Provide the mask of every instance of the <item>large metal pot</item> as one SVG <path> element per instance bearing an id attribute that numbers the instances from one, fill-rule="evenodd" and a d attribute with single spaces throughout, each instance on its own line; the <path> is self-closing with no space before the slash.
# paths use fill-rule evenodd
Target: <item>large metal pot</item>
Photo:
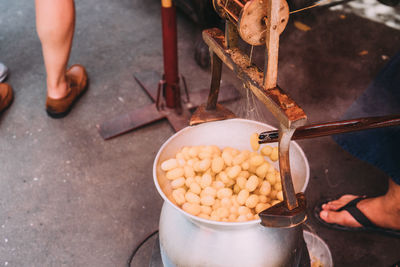
<path id="1" fill-rule="evenodd" d="M 242 150 L 246 149 L 251 150 L 250 143 L 250 135 L 255 132 L 260 132 L 274 129 L 271 126 L 254 121 L 242 119 L 232 119 L 223 121 L 211 122 L 186 128 L 176 133 L 163 144 L 156 157 L 153 168 L 154 181 L 158 191 L 165 201 L 161 213 L 159 231 L 161 253 L 164 266 L 205 266 L 209 267 L 214 266 L 245 267 L 258 266 L 295 266 L 299 256 L 299 242 L 303 242 L 301 227 L 285 228 L 270 228 L 262 226 L 259 220 L 243 222 L 219 222 L 207 220 L 188 214 L 175 205 L 171 195 L 171 190 L 169 183 L 159 165 L 165 160 L 174 157 L 177 151 L 184 146 L 207 145 L 217 145 L 222 148 L 228 146 Z M 292 141 L 290 153 L 293 182 L 296 192 L 304 191 L 308 183 L 309 177 L 309 167 L 307 159 L 302 150 L 296 143 Z M 274 166 L 278 169 L 278 163 Z"/>

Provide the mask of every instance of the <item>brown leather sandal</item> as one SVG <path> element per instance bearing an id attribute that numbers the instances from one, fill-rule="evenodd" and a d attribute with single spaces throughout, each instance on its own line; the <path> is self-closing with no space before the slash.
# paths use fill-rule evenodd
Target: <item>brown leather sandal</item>
<path id="1" fill-rule="evenodd" d="M 77 64 L 73 65 L 67 70 L 66 75 L 68 86 L 68 92 L 66 96 L 60 99 L 53 99 L 47 96 L 46 105 L 46 111 L 49 116 L 53 118 L 63 118 L 69 113 L 73 106 L 84 92 L 86 92 L 88 85 L 88 77 L 85 69 L 82 65 Z"/>

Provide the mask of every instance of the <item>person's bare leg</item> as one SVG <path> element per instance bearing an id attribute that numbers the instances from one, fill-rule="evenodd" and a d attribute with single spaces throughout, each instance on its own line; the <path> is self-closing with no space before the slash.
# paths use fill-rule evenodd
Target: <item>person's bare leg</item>
<path id="1" fill-rule="evenodd" d="M 400 185 L 396 184 L 390 178 L 388 191 L 385 195 L 374 198 L 367 198 L 361 201 L 357 204 L 357 208 L 370 220 L 376 225 L 380 227 L 398 230 L 400 230 Z M 329 223 L 333 223 L 350 227 L 361 227 L 361 225 L 346 211 L 335 212 L 340 208 L 358 196 L 350 195 L 345 195 L 337 200 L 329 202 L 323 205 L 320 214 L 321 219 Z"/>
<path id="2" fill-rule="evenodd" d="M 43 54 L 47 76 L 47 96 L 53 99 L 59 99 L 67 95 L 66 69 L 70 53 L 74 33 L 75 19 L 75 15 L 74 0 L 35 0 L 36 8 L 36 20 L 37 32 L 42 45 Z"/>

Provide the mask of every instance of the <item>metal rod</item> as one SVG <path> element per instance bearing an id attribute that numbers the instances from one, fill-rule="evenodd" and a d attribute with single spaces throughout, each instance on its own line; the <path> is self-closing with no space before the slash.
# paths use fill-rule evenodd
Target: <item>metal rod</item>
<path id="1" fill-rule="evenodd" d="M 236 47 L 238 46 L 239 34 L 236 27 L 233 23 L 228 20 L 226 20 L 225 29 L 225 45 L 227 49 L 231 49 Z"/>
<path id="2" fill-rule="evenodd" d="M 244 4 L 237 0 L 231 0 L 234 1 L 236 3 L 242 8 L 244 7 Z"/>
<path id="3" fill-rule="evenodd" d="M 190 101 L 190 96 L 189 94 L 187 85 L 185 77 L 182 75 L 181 74 L 181 78 L 183 82 L 185 94 L 186 96 L 186 103 L 189 103 Z"/>
<path id="4" fill-rule="evenodd" d="M 254 46 L 252 45 L 251 47 L 249 59 L 249 66 L 251 66 L 252 65 L 252 61 L 253 51 Z"/>
<path id="5" fill-rule="evenodd" d="M 210 91 L 206 107 L 206 110 L 215 110 L 216 108 L 218 97 L 220 86 L 221 75 L 222 69 L 222 62 L 220 58 L 214 53 L 210 50 L 211 60 L 211 70 L 212 74 L 211 81 Z"/>
<path id="6" fill-rule="evenodd" d="M 294 132 L 295 132 L 295 128 L 288 128 L 281 124 L 279 134 L 279 163 L 281 179 L 283 196 L 284 197 L 284 201 L 288 209 L 288 210 L 292 210 L 299 206 L 298 204 L 291 176 L 290 166 L 289 151 L 291 138 Z"/>
<path id="7" fill-rule="evenodd" d="M 374 117 L 359 118 L 357 119 L 338 121 L 304 126 L 297 128 L 294 134 L 292 139 L 294 140 L 311 138 L 327 136 L 337 134 L 371 129 L 387 127 L 400 125 L 400 114 L 396 114 L 398 115 L 393 115 Z M 264 132 L 259 135 L 259 143 L 270 143 L 278 141 L 278 131 L 276 130 Z"/>
<path id="8" fill-rule="evenodd" d="M 232 18 L 234 19 L 236 23 L 238 22 L 239 18 L 227 8 L 229 0 L 228 0 L 223 4 L 219 5 L 220 8 Z M 230 0 L 236 3 L 239 7 L 240 10 L 242 10 L 244 6 L 244 4 L 237 0 Z"/>
<path id="9" fill-rule="evenodd" d="M 331 2 L 333 0 L 323 0 L 319 2 L 318 2 L 315 4 L 299 9 L 295 10 L 290 12 L 289 14 L 291 14 L 303 11 L 309 9 L 319 6 L 323 4 Z"/>
<path id="10" fill-rule="evenodd" d="M 237 23 L 239 19 L 239 18 L 229 10 L 224 7 L 225 12 L 229 14 L 228 15 L 232 17 Z"/>
<path id="11" fill-rule="evenodd" d="M 161 103 L 161 92 L 164 91 L 165 81 L 166 80 L 160 80 L 158 84 L 157 92 L 157 96 L 156 101 L 155 100 L 157 110 L 161 110 L 163 108 L 162 105 L 164 103 Z"/>

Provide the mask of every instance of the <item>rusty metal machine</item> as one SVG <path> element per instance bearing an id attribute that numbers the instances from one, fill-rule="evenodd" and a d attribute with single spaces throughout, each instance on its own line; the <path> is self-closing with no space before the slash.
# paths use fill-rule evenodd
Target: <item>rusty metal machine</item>
<path id="1" fill-rule="evenodd" d="M 191 117 L 190 125 L 235 117 L 233 113 L 221 105 L 217 104 L 221 75 L 222 63 L 235 72 L 242 81 L 245 87 L 253 92 L 257 98 L 263 102 L 267 108 L 279 122 L 279 155 L 284 201 L 261 213 L 260 217 L 264 226 L 275 227 L 290 227 L 298 225 L 306 220 L 305 203 L 304 196 L 300 193 L 296 195 L 293 186 L 290 169 L 289 156 L 289 148 L 291 139 L 296 128 L 305 125 L 307 118 L 305 113 L 288 94 L 277 85 L 279 38 L 285 28 L 289 18 L 289 9 L 286 0 L 213 0 L 214 7 L 218 14 L 226 20 L 225 33 L 215 28 L 203 31 L 203 38 L 210 50 L 212 74 L 210 91 L 207 103 L 200 106 Z M 251 45 L 266 45 L 264 71 L 251 63 L 251 58 L 238 47 L 239 38 Z"/>
<path id="2" fill-rule="evenodd" d="M 259 143 L 279 142 L 279 163 L 283 189 L 284 201 L 260 213 L 260 217 L 264 226 L 277 227 L 292 227 L 300 224 L 306 220 L 304 196 L 300 193 L 296 195 L 293 187 L 289 159 L 289 146 L 292 139 L 312 138 L 321 136 L 398 125 L 400 124 L 400 115 L 392 115 L 379 117 L 361 118 L 350 120 L 325 123 L 305 126 L 307 119 L 306 114 L 286 92 L 277 85 L 279 40 L 280 34 L 284 31 L 289 19 L 289 14 L 311 8 L 320 5 L 323 1 L 311 6 L 290 12 L 286 0 L 213 0 L 214 7 L 218 14 L 226 20 L 225 33 L 216 28 L 203 31 L 203 38 L 210 50 L 212 74 L 209 96 L 206 104 L 200 105 L 191 118 L 190 125 L 236 117 L 233 113 L 221 105 L 217 104 L 221 75 L 222 63 L 236 73 L 243 83 L 244 87 L 252 91 L 256 97 L 260 100 L 279 122 L 279 130 L 260 133 Z M 251 57 L 239 48 L 238 44 L 239 38 L 253 46 L 266 45 L 264 68 L 262 71 L 251 62 Z"/>

